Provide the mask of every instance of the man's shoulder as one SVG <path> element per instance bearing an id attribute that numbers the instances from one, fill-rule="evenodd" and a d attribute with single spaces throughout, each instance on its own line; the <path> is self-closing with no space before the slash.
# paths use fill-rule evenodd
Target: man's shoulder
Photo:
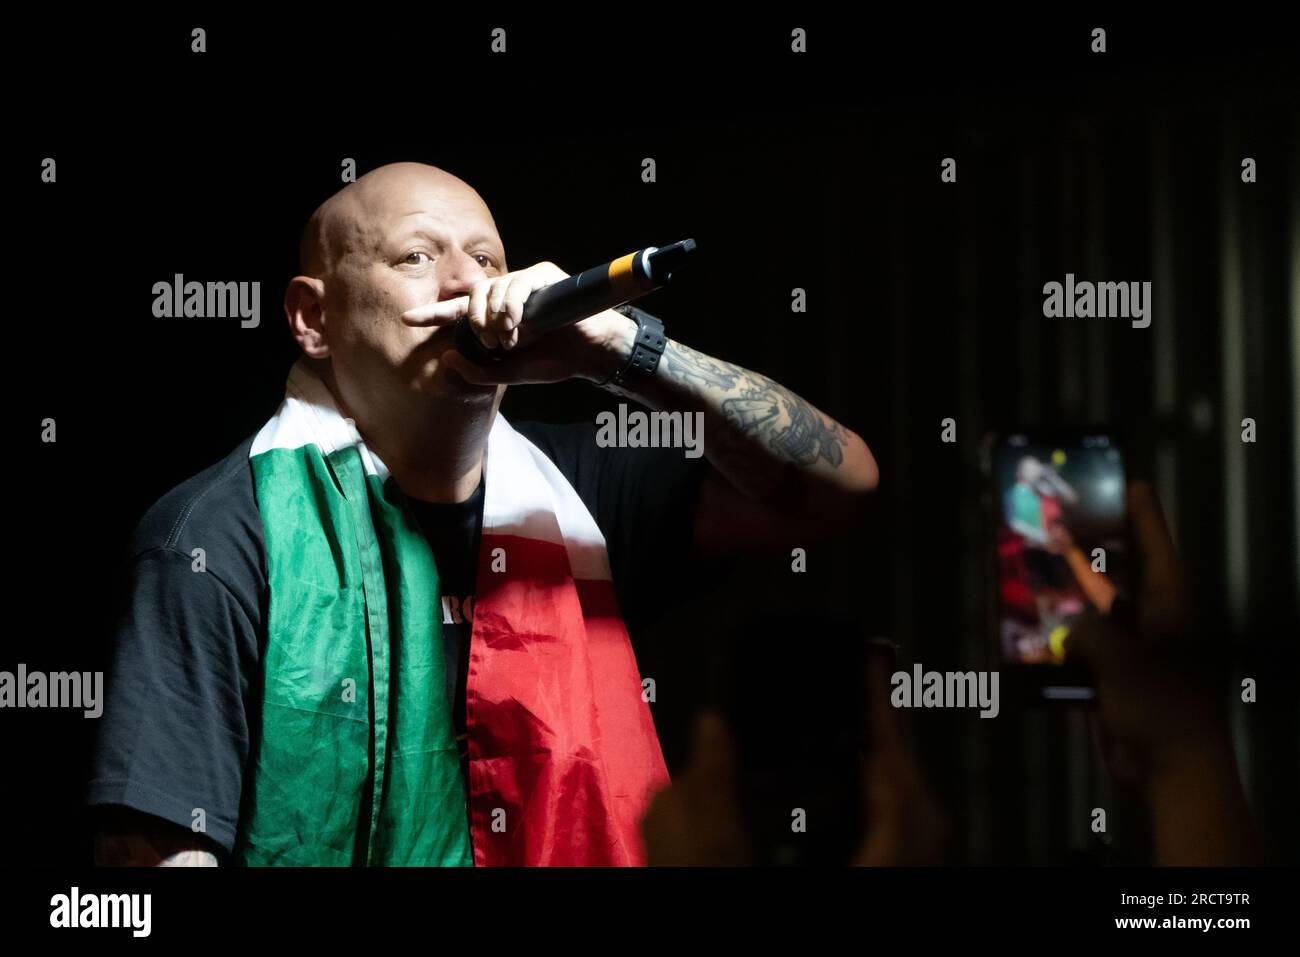
<path id="1" fill-rule="evenodd" d="M 258 581 L 265 578 L 264 539 L 249 456 L 253 436 L 250 435 L 223 458 L 172 487 L 152 504 L 138 523 L 131 537 L 130 557 L 134 559 L 148 552 L 165 549 L 193 558 L 197 557 L 196 549 L 201 549 L 206 567 L 232 591 L 244 591 L 239 586 L 244 583 L 252 591 L 239 597 L 254 601 Z"/>

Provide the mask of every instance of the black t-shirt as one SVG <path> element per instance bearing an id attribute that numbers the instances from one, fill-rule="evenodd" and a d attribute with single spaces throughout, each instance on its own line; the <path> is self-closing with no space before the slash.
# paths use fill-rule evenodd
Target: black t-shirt
<path id="1" fill-rule="evenodd" d="M 130 548 L 131 588 L 116 634 L 86 795 L 88 805 L 124 805 L 190 828 L 201 810 L 207 835 L 228 851 L 233 849 L 257 712 L 268 592 L 264 538 L 249 458 L 252 436 L 221 461 L 173 488 L 148 510 L 134 532 Z M 632 634 L 659 614 L 661 596 L 686 585 L 696 500 L 706 460 L 685 458 L 682 449 L 598 447 L 595 424 L 511 423 L 548 456 L 575 489 L 603 532 L 623 619 Z M 453 694 L 458 736 L 464 733 L 465 676 L 484 488 L 482 482 L 469 501 L 448 505 L 412 501 L 413 510 L 435 553 L 442 588 L 444 632 L 448 640 L 448 694 Z M 203 548 L 205 571 L 196 570 L 195 549 Z"/>
<path id="2" fill-rule="evenodd" d="M 485 481 L 481 479 L 475 492 L 463 503 L 445 504 L 409 499 L 411 508 L 434 553 L 439 579 L 448 697 L 453 705 L 453 717 L 463 773 L 468 774 L 468 743 L 466 727 L 466 693 L 468 669 L 468 655 L 476 582 L 476 572 L 485 497 Z"/>

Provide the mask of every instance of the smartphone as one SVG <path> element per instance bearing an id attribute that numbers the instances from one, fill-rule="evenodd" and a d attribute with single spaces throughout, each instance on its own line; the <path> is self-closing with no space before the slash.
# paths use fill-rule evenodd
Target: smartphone
<path id="1" fill-rule="evenodd" d="M 1083 668 L 1065 664 L 1065 641 L 1072 627 L 1086 615 L 1110 612 L 1116 598 L 1131 599 L 1130 573 L 1133 557 L 1126 508 L 1126 466 L 1121 444 L 1106 430 L 1079 430 L 991 433 L 982 446 L 981 462 L 985 475 L 984 505 L 989 551 L 990 642 L 1006 689 L 1023 698 L 1076 700 L 1094 697 L 1091 682 Z"/>

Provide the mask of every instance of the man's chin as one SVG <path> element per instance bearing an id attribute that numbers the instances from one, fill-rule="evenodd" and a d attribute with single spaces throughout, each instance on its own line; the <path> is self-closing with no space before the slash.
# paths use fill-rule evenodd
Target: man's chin
<path id="1" fill-rule="evenodd" d="M 499 386 L 495 385 L 483 385 L 471 383 L 447 365 L 440 363 L 425 383 L 425 392 L 467 403 L 490 403 L 496 396 Z"/>

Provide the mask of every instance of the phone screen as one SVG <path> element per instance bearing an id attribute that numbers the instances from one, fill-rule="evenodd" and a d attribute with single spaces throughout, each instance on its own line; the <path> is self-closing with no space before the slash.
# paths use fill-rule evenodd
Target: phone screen
<path id="1" fill-rule="evenodd" d="M 1065 640 L 1073 624 L 1088 612 L 1108 612 L 1116 598 L 1125 592 L 1131 558 L 1125 505 L 1126 479 L 1122 453 L 1106 434 L 1078 435 L 1064 441 L 1013 433 L 995 443 L 991 464 L 993 522 L 996 569 L 995 627 L 1004 662 L 1011 665 L 1050 666 L 1063 664 Z"/>

